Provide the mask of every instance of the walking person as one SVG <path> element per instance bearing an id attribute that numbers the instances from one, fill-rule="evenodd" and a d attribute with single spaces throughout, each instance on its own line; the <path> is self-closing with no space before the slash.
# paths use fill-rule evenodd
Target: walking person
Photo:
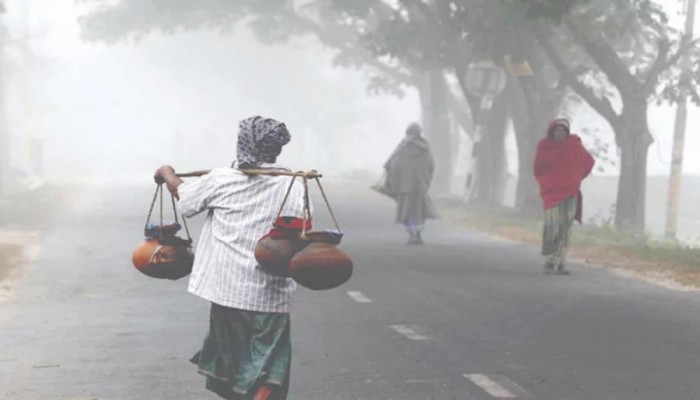
<path id="1" fill-rule="evenodd" d="M 274 222 L 290 182 L 291 177 L 247 175 L 241 169 L 289 170 L 275 162 L 282 149 L 291 139 L 285 124 L 272 119 L 253 117 L 241 121 L 237 145 L 237 161 L 229 168 L 218 168 L 196 180 L 183 182 L 169 165 L 157 170 L 155 176 L 157 182 L 165 183 L 170 192 L 179 198 L 178 208 L 184 216 L 190 217 L 206 211 L 207 215 L 199 241 L 189 285 L 189 292 L 211 303 L 209 328 L 200 351 L 191 360 L 206 379 L 206 388 L 227 400 L 282 400 L 287 398 L 291 362 L 290 305 L 296 285 L 292 279 L 270 275 L 260 269 L 254 257 L 254 249 L 259 238 L 266 234 Z M 303 188 L 300 182 L 293 187 L 282 215 L 303 218 Z"/>
<path id="2" fill-rule="evenodd" d="M 422 232 L 426 220 L 437 218 L 437 213 L 434 205 L 428 193 L 434 172 L 434 160 L 428 142 L 422 135 L 421 125 L 412 122 L 407 128 L 405 138 L 398 146 L 385 164 L 386 176 L 386 185 L 397 203 L 396 222 L 404 225 L 409 235 L 408 245 L 418 245 L 423 244 Z"/>
<path id="3" fill-rule="evenodd" d="M 570 275 L 570 271 L 566 268 L 566 260 L 572 227 L 575 221 L 582 222 L 582 202 L 581 183 L 591 172 L 595 163 L 594 159 L 584 147 L 579 136 L 570 133 L 570 122 L 565 119 L 558 119 L 551 122 L 548 128 L 546 137 L 539 142 L 534 165 L 534 173 L 540 187 L 540 195 L 543 201 L 544 215 L 544 223 L 542 247 L 542 255 L 546 257 L 545 268 L 545 274 L 551 274 Z"/>

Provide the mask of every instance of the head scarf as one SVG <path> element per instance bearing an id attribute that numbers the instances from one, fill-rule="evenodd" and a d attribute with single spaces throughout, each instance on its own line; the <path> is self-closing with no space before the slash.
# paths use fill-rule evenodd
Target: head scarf
<path id="1" fill-rule="evenodd" d="M 547 137 L 553 140 L 553 136 L 555 128 L 560 127 L 564 127 L 569 135 L 571 131 L 570 126 L 571 125 L 569 120 L 565 118 L 559 118 L 561 119 L 556 119 L 552 121 L 549 125 L 547 132 Z"/>
<path id="2" fill-rule="evenodd" d="M 281 152 L 281 148 L 289 142 L 291 138 L 285 124 L 273 119 L 255 116 L 240 121 L 237 146 L 237 168 L 242 169 L 247 169 L 256 168 L 262 163 L 269 159 L 277 156 Z"/>
<path id="3" fill-rule="evenodd" d="M 409 136 L 418 136 L 421 134 L 422 130 L 421 126 L 417 123 L 413 122 L 414 123 L 409 124 L 406 130 L 406 134 Z"/>

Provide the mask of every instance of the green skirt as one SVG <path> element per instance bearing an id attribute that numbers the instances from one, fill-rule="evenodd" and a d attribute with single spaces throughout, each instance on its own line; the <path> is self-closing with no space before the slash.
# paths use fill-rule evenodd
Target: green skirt
<path id="1" fill-rule="evenodd" d="M 574 225 L 577 206 L 577 197 L 571 197 L 555 206 L 545 211 L 542 244 L 542 255 L 548 256 L 565 253 L 569 244 L 571 233 L 571 229 Z"/>
<path id="2" fill-rule="evenodd" d="M 199 373 L 206 377 L 206 388 L 227 400 L 241 400 L 252 399 L 259 386 L 265 384 L 276 387 L 270 400 L 283 400 L 287 398 L 289 384 L 291 360 L 290 317 L 288 313 L 267 313 L 241 310 L 212 304 L 210 318 L 210 329 L 206 336 L 201 350 L 190 360 L 198 365 Z"/>

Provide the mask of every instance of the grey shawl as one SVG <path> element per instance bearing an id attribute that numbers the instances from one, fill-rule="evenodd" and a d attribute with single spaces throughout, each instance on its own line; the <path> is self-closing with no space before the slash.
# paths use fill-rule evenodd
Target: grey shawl
<path id="1" fill-rule="evenodd" d="M 386 184 L 391 192 L 395 194 L 418 193 L 428 193 L 434 172 L 434 160 L 428 142 L 421 136 L 413 136 L 411 137 L 406 137 L 399 145 L 385 164 L 385 168 L 387 172 L 387 179 Z"/>

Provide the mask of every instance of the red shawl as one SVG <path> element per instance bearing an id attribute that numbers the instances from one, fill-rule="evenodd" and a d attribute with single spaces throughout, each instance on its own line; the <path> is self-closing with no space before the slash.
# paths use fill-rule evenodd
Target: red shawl
<path id="1" fill-rule="evenodd" d="M 551 138 L 552 129 L 555 121 L 548 131 L 548 137 L 540 141 L 537 150 L 534 166 L 534 174 L 540 185 L 540 193 L 545 210 L 556 206 L 570 197 L 578 195 L 578 202 L 576 214 L 576 220 L 582 223 L 582 205 L 583 199 L 580 189 L 582 181 L 589 175 L 593 168 L 595 161 L 588 151 L 583 147 L 580 137 L 576 135 L 570 135 L 563 141 L 556 141 Z"/>

